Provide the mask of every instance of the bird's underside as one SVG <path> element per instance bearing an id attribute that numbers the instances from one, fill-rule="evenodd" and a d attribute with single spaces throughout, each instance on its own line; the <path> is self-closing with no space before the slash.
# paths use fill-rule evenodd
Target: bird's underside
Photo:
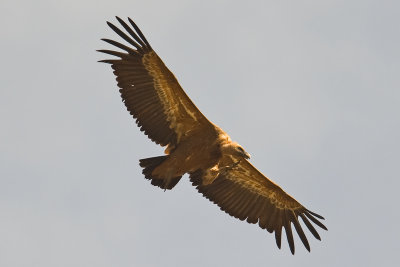
<path id="1" fill-rule="evenodd" d="M 146 178 L 154 185 L 164 189 L 172 189 L 185 173 L 189 174 L 190 180 L 197 190 L 227 213 L 237 218 L 255 224 L 275 235 L 277 246 L 281 248 L 281 234 L 284 227 L 291 252 L 295 251 L 292 229 L 292 223 L 305 248 L 310 252 L 310 246 L 299 220 L 299 217 L 314 237 L 320 240 L 320 236 L 312 224 L 328 230 L 319 220 L 325 218 L 308 210 L 274 183 L 257 170 L 248 160 L 250 156 L 239 144 L 232 142 L 228 135 L 218 127 L 210 122 L 197 108 L 182 89 L 177 80 L 154 51 L 140 30 L 132 20 L 128 18 L 130 25 L 116 17 L 126 33 L 107 21 L 110 27 L 131 46 L 108 39 L 101 39 L 123 51 L 97 50 L 116 57 L 115 59 L 100 60 L 111 65 L 117 80 L 123 102 L 141 130 L 154 142 L 166 147 L 165 155 L 140 160 L 140 165 Z"/>

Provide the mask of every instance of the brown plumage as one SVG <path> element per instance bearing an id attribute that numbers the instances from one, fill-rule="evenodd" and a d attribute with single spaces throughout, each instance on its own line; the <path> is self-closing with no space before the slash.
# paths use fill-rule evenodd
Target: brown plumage
<path id="1" fill-rule="evenodd" d="M 111 65 L 117 80 L 123 102 L 141 129 L 152 141 L 166 147 L 165 155 L 153 158 L 141 159 L 140 164 L 146 179 L 150 179 L 152 184 L 163 189 L 172 189 L 185 173 L 189 174 L 192 183 L 198 191 L 230 215 L 253 224 L 258 223 L 260 227 L 275 235 L 277 246 L 281 248 L 281 232 L 284 227 L 291 252 L 295 251 L 291 225 L 293 224 L 296 231 L 307 250 L 310 251 L 310 247 L 299 220 L 299 216 L 315 238 L 321 239 L 312 222 L 326 231 L 327 229 L 318 219 L 325 218 L 308 210 L 260 172 L 247 160 L 250 156 L 240 145 L 232 141 L 226 133 L 207 119 L 197 108 L 182 89 L 177 80 L 154 51 L 140 30 L 132 20 L 128 17 L 129 25 L 118 17 L 116 18 L 128 34 L 125 33 L 111 23 L 107 22 L 110 27 L 132 47 L 107 39 L 102 40 L 123 50 L 123 52 L 108 50 L 97 50 L 118 58 L 99 61 Z"/>

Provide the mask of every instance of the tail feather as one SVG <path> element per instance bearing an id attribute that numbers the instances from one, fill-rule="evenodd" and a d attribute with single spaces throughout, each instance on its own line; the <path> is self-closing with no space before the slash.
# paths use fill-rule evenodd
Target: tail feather
<path id="1" fill-rule="evenodd" d="M 139 160 L 140 164 L 140 166 L 144 168 L 142 172 L 144 175 L 146 179 L 151 180 L 151 184 L 155 186 L 157 186 L 163 189 L 171 189 L 178 183 L 182 176 L 170 178 L 171 179 L 162 179 L 152 176 L 152 174 L 153 170 L 161 164 L 167 157 L 168 156 L 157 156 L 159 157 L 154 157 L 150 158 L 142 159 Z"/>

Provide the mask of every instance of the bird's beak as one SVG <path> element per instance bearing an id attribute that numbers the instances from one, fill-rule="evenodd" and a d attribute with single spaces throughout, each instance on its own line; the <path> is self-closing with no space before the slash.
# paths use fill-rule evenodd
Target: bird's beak
<path id="1" fill-rule="evenodd" d="M 246 159 L 250 159 L 250 157 L 251 157 L 249 153 L 245 152 L 244 157 Z"/>

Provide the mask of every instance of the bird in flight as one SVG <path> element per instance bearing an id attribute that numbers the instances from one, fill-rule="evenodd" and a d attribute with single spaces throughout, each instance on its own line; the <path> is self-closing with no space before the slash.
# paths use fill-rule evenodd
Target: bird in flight
<path id="1" fill-rule="evenodd" d="M 276 245 L 281 248 L 282 227 L 284 228 L 291 253 L 294 254 L 295 248 L 292 230 L 292 224 L 305 248 L 310 252 L 310 246 L 299 220 L 299 217 L 315 238 L 320 240 L 320 236 L 314 227 L 313 223 L 323 229 L 328 230 L 320 221 L 323 217 L 307 209 L 259 171 L 248 160 L 251 156 L 237 143 L 231 140 L 228 134 L 207 119 L 194 104 L 183 90 L 175 77 L 152 48 L 136 24 L 128 17 L 129 25 L 117 16 L 116 18 L 126 32 L 107 21 L 108 26 L 124 40 L 129 46 L 110 39 L 101 39 L 123 51 L 105 50 L 97 51 L 117 57 L 100 61 L 111 65 L 117 81 L 122 100 L 130 114 L 135 118 L 138 126 L 152 141 L 166 148 L 165 155 L 138 160 L 144 175 L 154 185 L 166 190 L 172 189 L 186 172 L 197 190 L 231 216 L 257 225 L 271 233 L 275 232 Z"/>

